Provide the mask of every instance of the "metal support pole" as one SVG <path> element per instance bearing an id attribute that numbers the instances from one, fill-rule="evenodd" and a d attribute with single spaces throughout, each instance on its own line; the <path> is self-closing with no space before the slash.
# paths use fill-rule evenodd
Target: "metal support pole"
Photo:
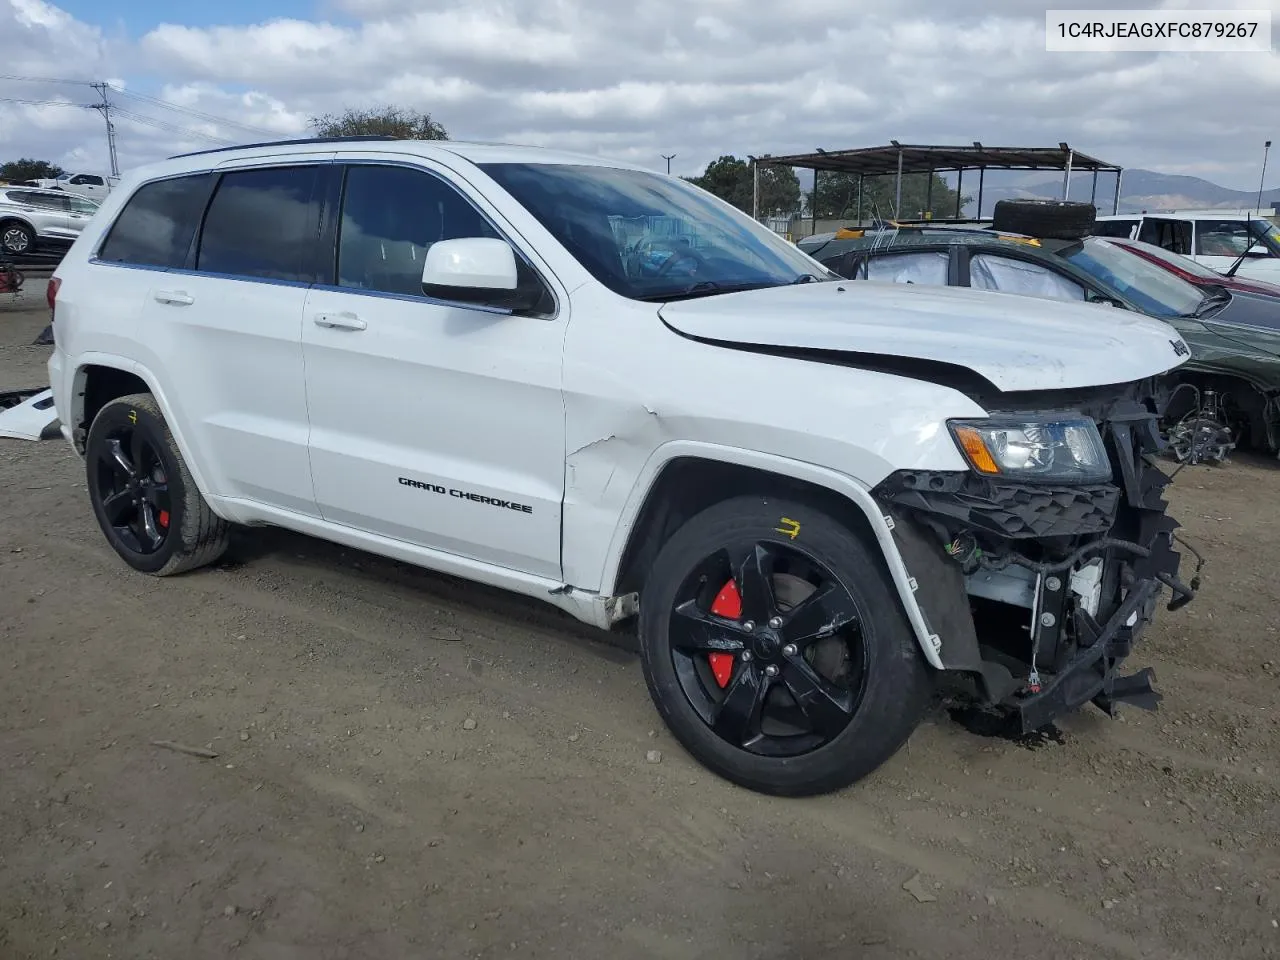
<path id="1" fill-rule="evenodd" d="M 983 197 L 983 192 L 985 173 L 985 167 L 979 167 L 980 178 L 979 183 L 978 206 L 976 217 L 976 219 L 981 220 Z"/>
<path id="2" fill-rule="evenodd" d="M 1118 208 L 1121 191 L 1121 187 L 1123 175 L 1123 169 L 1116 170 L 1116 183 L 1114 192 L 1113 207 L 1113 215 L 1118 214 Z"/>
<path id="3" fill-rule="evenodd" d="M 1265 175 L 1270 146 L 1272 142 L 1269 139 L 1264 146 L 1264 157 L 1257 200 L 1256 213 L 1260 214 L 1261 208 L 1262 194 L 1264 189 Z"/>
<path id="4" fill-rule="evenodd" d="M 961 219 L 962 213 L 962 197 L 963 167 L 958 172 L 956 198 L 956 210 L 955 219 Z"/>
<path id="5" fill-rule="evenodd" d="M 119 173 L 114 126 L 110 116 L 110 103 L 108 97 L 108 84 L 103 82 L 89 84 L 101 95 L 101 103 L 89 105 L 102 114 L 106 125 L 111 176 L 118 177 Z"/>
<path id="6" fill-rule="evenodd" d="M 865 174 L 860 173 L 858 178 L 857 213 L 857 226 L 861 226 L 863 218 L 863 191 Z"/>
<path id="7" fill-rule="evenodd" d="M 932 195 L 934 176 L 934 172 L 931 168 L 929 172 L 929 176 L 926 193 L 926 208 L 924 212 L 924 216 L 927 220 L 932 218 Z"/>
<path id="8" fill-rule="evenodd" d="M 819 200 L 819 180 L 820 170 L 816 169 L 814 171 L 813 202 L 811 205 L 811 234 L 816 234 L 816 228 Z"/>
<path id="9" fill-rule="evenodd" d="M 754 219 L 759 219 L 760 176 L 759 165 L 755 157 L 749 156 L 749 160 L 752 180 L 752 192 L 751 215 Z"/>
<path id="10" fill-rule="evenodd" d="M 1062 200 L 1066 201 L 1069 197 L 1069 188 L 1072 171 L 1074 155 L 1074 150 L 1069 150 L 1067 164 L 1064 175 L 1063 194 Z"/>
<path id="11" fill-rule="evenodd" d="M 666 162 L 666 171 L 669 176 L 671 169 L 671 161 L 676 155 L 661 155 Z"/>
<path id="12" fill-rule="evenodd" d="M 1095 166 L 1092 176 L 1091 202 L 1096 208 L 1097 176 L 1098 172 Z"/>
<path id="13" fill-rule="evenodd" d="M 903 160 L 903 152 L 900 147 L 898 150 L 896 183 L 895 208 L 894 215 L 896 221 L 900 216 L 900 212 L 902 188 Z"/>

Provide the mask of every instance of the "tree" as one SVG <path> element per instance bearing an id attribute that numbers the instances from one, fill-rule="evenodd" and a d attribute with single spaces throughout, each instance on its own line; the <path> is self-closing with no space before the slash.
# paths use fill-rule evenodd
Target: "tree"
<path id="1" fill-rule="evenodd" d="M 15 182 L 37 179 L 55 179 L 64 172 L 62 168 L 47 161 L 23 158 L 0 164 L 0 180 Z"/>
<path id="2" fill-rule="evenodd" d="M 684 179 L 706 190 L 747 213 L 752 213 L 754 187 L 751 163 L 731 155 L 724 155 L 708 164 L 702 175 Z M 790 214 L 798 209 L 800 202 L 799 182 L 792 168 L 763 165 L 759 167 L 760 177 L 759 211 L 761 215 Z"/>
<path id="3" fill-rule="evenodd" d="M 375 136 L 399 139 L 435 140 L 446 140 L 450 138 L 444 127 L 433 119 L 429 113 L 421 113 L 405 107 L 385 106 L 359 109 L 348 108 L 339 115 L 330 114 L 312 118 L 310 122 L 318 137 Z"/>
<path id="4" fill-rule="evenodd" d="M 939 219 L 957 216 L 957 192 L 949 187 L 939 174 L 933 174 L 933 187 L 929 189 L 929 174 L 905 174 L 902 179 L 901 206 L 897 214 L 904 218 L 924 218 L 927 212 Z M 817 175 L 817 203 L 812 190 L 806 194 L 806 212 L 812 216 L 815 207 L 819 219 L 850 219 L 859 215 L 858 175 L 826 171 Z M 896 176 L 864 177 L 861 211 L 864 220 L 877 216 L 888 219 L 895 215 Z M 973 198 L 965 195 L 960 204 L 960 213 Z"/>

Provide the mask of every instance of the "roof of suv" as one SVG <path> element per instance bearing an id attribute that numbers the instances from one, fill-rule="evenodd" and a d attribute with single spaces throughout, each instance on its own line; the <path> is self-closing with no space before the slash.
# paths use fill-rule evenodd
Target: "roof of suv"
<path id="1" fill-rule="evenodd" d="M 296 139 L 247 144 L 177 155 L 169 158 L 170 161 L 204 158 L 215 164 L 235 159 L 275 154 L 285 150 L 290 153 L 331 152 L 343 153 L 373 151 L 432 157 L 447 153 L 475 163 L 539 163 L 605 166 L 654 172 L 645 166 L 588 154 L 582 154 L 535 146 L 473 141 L 435 140 L 412 140 L 386 137 L 337 137 Z"/>

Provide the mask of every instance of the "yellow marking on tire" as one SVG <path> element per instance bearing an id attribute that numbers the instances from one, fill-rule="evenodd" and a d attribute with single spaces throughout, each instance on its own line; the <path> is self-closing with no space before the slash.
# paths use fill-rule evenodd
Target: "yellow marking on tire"
<path id="1" fill-rule="evenodd" d="M 785 535 L 793 540 L 800 534 L 801 527 L 800 523 L 790 518 L 782 517 L 780 521 L 781 526 L 774 531 Z"/>
<path id="2" fill-rule="evenodd" d="M 137 421 L 137 415 L 136 410 L 131 410 L 129 416 L 130 422 L 136 425 Z"/>

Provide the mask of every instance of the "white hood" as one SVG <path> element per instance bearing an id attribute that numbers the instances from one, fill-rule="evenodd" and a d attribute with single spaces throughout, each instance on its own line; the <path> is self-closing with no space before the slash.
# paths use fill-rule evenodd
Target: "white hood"
<path id="1" fill-rule="evenodd" d="M 668 303 L 659 310 L 664 321 L 675 330 L 700 339 L 728 343 L 824 350 L 930 360 L 966 367 L 1004 391 L 1070 388 L 1129 382 L 1162 373 L 1185 362 L 1189 353 L 1180 335 L 1167 324 L 1124 309 L 959 288 L 906 285 L 863 281 L 821 282 L 741 292 Z"/>

